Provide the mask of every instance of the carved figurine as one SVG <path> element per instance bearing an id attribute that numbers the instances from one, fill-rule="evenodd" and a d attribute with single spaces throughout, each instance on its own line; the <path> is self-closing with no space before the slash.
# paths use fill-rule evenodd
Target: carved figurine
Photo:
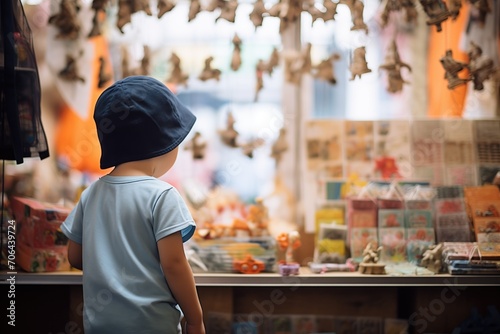
<path id="1" fill-rule="evenodd" d="M 459 78 L 458 73 L 467 68 L 467 64 L 457 61 L 452 57 L 452 50 L 447 50 L 445 56 L 440 59 L 441 64 L 445 70 L 445 77 L 448 81 L 448 86 L 447 84 L 448 89 L 452 89 L 460 85 L 465 84 L 471 79 L 467 78 Z"/>
<path id="2" fill-rule="evenodd" d="M 408 64 L 401 61 L 396 42 L 393 40 L 390 44 L 385 59 L 385 63 L 379 66 L 379 70 L 380 69 L 387 71 L 388 84 L 387 91 L 391 93 L 396 93 L 402 91 L 403 84 L 409 83 L 402 78 L 401 73 L 402 68 L 407 68 L 411 73 L 411 68 Z"/>
<path id="3" fill-rule="evenodd" d="M 313 76 L 320 79 L 328 82 L 333 85 L 336 84 L 336 78 L 334 72 L 334 66 L 333 61 L 336 61 L 340 59 L 340 54 L 334 54 L 327 58 L 323 60 L 317 65 L 313 66 Z"/>
<path id="4" fill-rule="evenodd" d="M 63 79 L 69 81 L 76 81 L 85 82 L 85 79 L 81 76 L 80 76 L 78 68 L 77 61 L 74 57 L 68 54 L 66 56 L 66 63 L 64 68 L 60 71 L 58 75 Z"/>
<path id="5" fill-rule="evenodd" d="M 112 79 L 112 75 L 106 70 L 106 62 L 103 56 L 99 57 L 99 64 L 98 83 L 98 88 L 102 88 Z"/>
<path id="6" fill-rule="evenodd" d="M 232 39 L 232 43 L 234 47 L 232 55 L 231 65 L 230 66 L 233 71 L 237 71 L 240 68 L 241 64 L 241 46 L 242 42 L 238 35 L 236 33 Z"/>
<path id="7" fill-rule="evenodd" d="M 220 130 L 219 133 L 223 142 L 230 147 L 234 147 L 232 148 L 238 147 L 237 140 L 237 138 L 239 134 L 234 128 L 235 120 L 233 115 L 232 112 L 228 112 L 226 123 L 226 127 L 224 130 Z"/>
<path id="8" fill-rule="evenodd" d="M 474 90 L 483 90 L 484 86 L 483 82 L 491 77 L 495 70 L 493 60 L 482 55 L 483 54 L 482 50 L 478 45 L 471 41 L 471 47 L 468 52 L 469 62 L 469 67 L 470 73 L 473 83 Z"/>
<path id="9" fill-rule="evenodd" d="M 451 16 L 446 5 L 442 0 L 419 0 L 424 10 L 428 17 L 427 25 L 435 25 L 438 32 L 442 31 L 441 23 L 448 19 Z"/>
<path id="10" fill-rule="evenodd" d="M 188 14 L 188 22 L 190 22 L 195 19 L 197 15 L 201 12 L 201 5 L 200 0 L 191 0 L 190 3 Z"/>
<path id="11" fill-rule="evenodd" d="M 177 4 L 170 0 L 158 0 L 157 6 L 158 12 L 157 17 L 160 18 L 165 14 L 169 12 L 174 9 L 176 5 Z"/>
<path id="12" fill-rule="evenodd" d="M 53 24 L 57 29 L 58 27 L 59 32 L 56 36 L 56 38 L 74 40 L 78 38 L 81 30 L 81 25 L 77 15 L 79 11 L 80 7 L 78 0 L 61 0 L 59 7 L 59 12 L 49 17 L 48 22 L 49 24 Z"/>
<path id="13" fill-rule="evenodd" d="M 181 68 L 181 61 L 179 57 L 176 53 L 172 53 L 170 58 L 169 60 L 172 66 L 172 69 L 170 75 L 167 79 L 166 82 L 174 84 L 187 86 L 187 82 L 189 78 L 188 74 L 183 72 Z"/>
<path id="14" fill-rule="evenodd" d="M 206 58 L 205 61 L 205 65 L 203 70 L 199 76 L 197 77 L 202 81 L 206 81 L 211 79 L 215 79 L 216 81 L 220 81 L 221 70 L 212 68 L 211 64 L 214 59 L 211 55 L 210 57 Z"/>
<path id="15" fill-rule="evenodd" d="M 359 47 L 354 50 L 352 60 L 350 66 L 351 77 L 350 79 L 351 81 L 358 77 L 361 79 L 361 76 L 366 73 L 370 73 L 372 70 L 368 68 L 368 66 L 366 60 L 366 49 L 364 46 L 360 47 Z"/>
<path id="16" fill-rule="evenodd" d="M 366 33 L 368 33 L 368 28 L 365 22 L 364 21 L 363 15 L 364 9 L 364 3 L 360 0 L 340 0 L 338 3 L 347 5 L 349 8 L 351 13 L 351 17 L 353 25 L 351 28 L 351 31 L 358 30 L 365 30 Z"/>
<path id="17" fill-rule="evenodd" d="M 299 84 L 301 80 L 302 75 L 311 71 L 312 67 L 311 58 L 311 51 L 312 45 L 311 43 L 307 43 L 305 48 L 299 53 L 290 53 L 285 55 L 285 80 L 293 84 Z"/>
<path id="18" fill-rule="evenodd" d="M 256 29 L 261 26 L 262 26 L 264 17 L 264 14 L 268 12 L 267 11 L 263 0 L 256 0 L 253 6 L 253 8 L 250 14 L 249 13 L 249 17 L 255 28 Z"/>
<path id="19" fill-rule="evenodd" d="M 197 131 L 194 134 L 193 138 L 186 144 L 185 149 L 186 150 L 191 150 L 192 152 L 192 156 L 194 160 L 198 160 L 203 159 L 205 155 L 206 143 L 203 139 L 201 133 Z"/>
<path id="20" fill-rule="evenodd" d="M 442 262 L 442 252 L 443 244 L 439 243 L 438 245 L 434 245 L 429 247 L 429 249 L 424 252 L 421 260 L 420 265 L 435 273 L 439 273 L 441 271 L 443 263 Z"/>
<path id="21" fill-rule="evenodd" d="M 360 273 L 369 274 L 385 274 L 385 265 L 380 263 L 379 263 L 381 251 L 382 251 L 382 246 L 377 247 L 371 242 L 367 244 L 362 254 L 363 256 L 362 262 L 359 265 L 359 269 Z"/>
<path id="22" fill-rule="evenodd" d="M 285 128 L 281 128 L 279 132 L 279 135 L 277 139 L 273 144 L 271 150 L 271 157 L 274 158 L 277 166 L 280 162 L 284 153 L 288 150 L 289 145 L 286 136 L 286 130 Z"/>
<path id="23" fill-rule="evenodd" d="M 220 8 L 220 14 L 216 19 L 217 22 L 219 19 L 223 19 L 229 22 L 230 22 L 234 23 L 235 21 L 236 12 L 238 5 L 238 4 L 237 0 L 227 0 L 222 2 L 222 6 Z"/>
<path id="24" fill-rule="evenodd" d="M 279 234 L 276 238 L 278 245 L 280 250 L 285 252 L 285 259 L 279 261 L 279 271 L 282 276 L 296 275 L 299 274 L 300 264 L 294 261 L 293 251 L 301 246 L 300 234 L 296 231 L 292 231 L 287 233 L 285 232 Z"/>

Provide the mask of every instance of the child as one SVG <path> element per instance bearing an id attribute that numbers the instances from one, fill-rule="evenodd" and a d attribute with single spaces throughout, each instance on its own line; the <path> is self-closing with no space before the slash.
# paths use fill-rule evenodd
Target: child
<path id="1" fill-rule="evenodd" d="M 73 267 L 83 269 L 84 323 L 85 333 L 142 333 L 179 333 L 180 309 L 185 317 L 187 333 L 192 334 L 205 333 L 202 313 L 191 269 L 184 254 L 183 243 L 194 234 L 195 224 L 186 205 L 175 188 L 166 182 L 156 179 L 168 171 L 176 161 L 179 145 L 187 136 L 195 122 L 196 118 L 160 81 L 147 76 L 133 76 L 120 80 L 105 90 L 96 102 L 94 116 L 101 148 L 100 168 L 105 169 L 114 167 L 111 172 L 93 183 L 82 193 L 81 198 L 62 226 L 62 230 L 69 239 L 68 258 Z"/>

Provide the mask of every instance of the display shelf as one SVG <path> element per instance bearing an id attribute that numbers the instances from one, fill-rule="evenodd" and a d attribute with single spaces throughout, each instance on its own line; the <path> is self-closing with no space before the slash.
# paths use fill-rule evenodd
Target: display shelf
<path id="1" fill-rule="evenodd" d="M 318 274 L 312 273 L 305 267 L 300 269 L 300 276 L 281 276 L 276 273 L 262 273 L 253 275 L 222 273 L 195 273 L 195 282 L 199 286 L 266 287 L 281 286 L 340 287 L 394 287 L 401 286 L 405 287 L 416 286 L 500 286 L 500 276 L 496 275 L 450 275 L 446 274 L 432 275 L 366 275 L 355 272 L 343 272 Z M 7 279 L 11 276 L 15 276 L 16 284 L 37 285 L 82 285 L 82 276 L 80 271 L 41 273 L 34 273 L 18 272 L 14 275 L 1 271 L 0 276 L 0 284 L 8 284 Z"/>

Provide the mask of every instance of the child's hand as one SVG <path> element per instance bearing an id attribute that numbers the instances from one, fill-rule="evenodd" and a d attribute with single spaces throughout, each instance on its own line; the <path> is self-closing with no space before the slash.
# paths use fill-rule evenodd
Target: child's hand
<path id="1" fill-rule="evenodd" d="M 186 327 L 186 333 L 189 334 L 205 334 L 205 328 L 203 323 L 196 325 L 192 325 L 188 323 L 187 322 L 185 329 Z"/>

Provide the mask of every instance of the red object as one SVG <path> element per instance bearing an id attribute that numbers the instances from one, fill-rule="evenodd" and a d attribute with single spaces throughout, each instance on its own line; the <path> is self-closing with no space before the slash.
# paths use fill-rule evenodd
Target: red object
<path id="1" fill-rule="evenodd" d="M 263 262 L 255 259 L 250 255 L 247 255 L 245 259 L 243 260 L 236 260 L 234 261 L 233 266 L 234 270 L 235 270 L 244 274 L 254 274 L 259 273 L 265 269 L 265 266 Z"/>

